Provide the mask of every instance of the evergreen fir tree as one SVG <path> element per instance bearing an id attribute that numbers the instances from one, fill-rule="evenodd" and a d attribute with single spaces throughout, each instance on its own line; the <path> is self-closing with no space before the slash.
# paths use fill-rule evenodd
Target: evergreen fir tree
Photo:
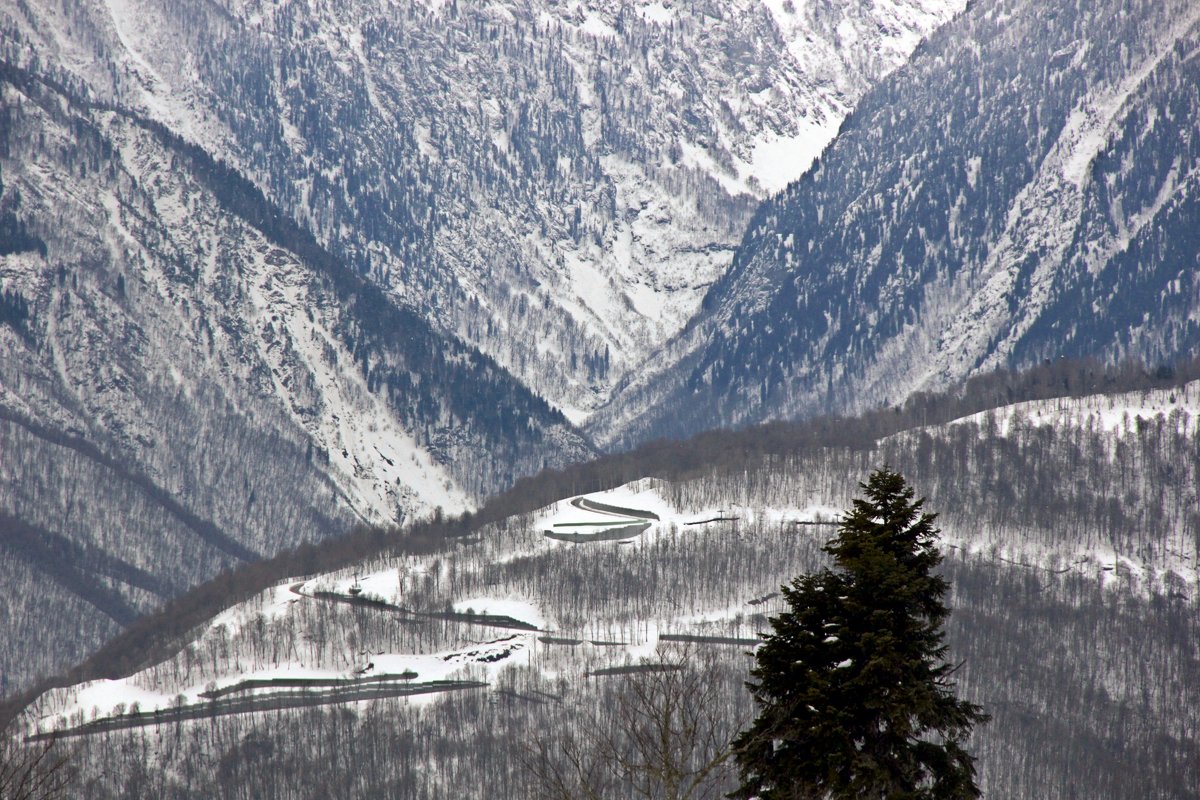
<path id="1" fill-rule="evenodd" d="M 837 568 L 798 578 L 781 590 L 790 608 L 770 621 L 773 630 L 758 649 L 748 685 L 759 708 L 758 718 L 733 741 L 742 782 L 734 797 L 773 800 L 804 798 L 884 798 L 888 800 L 936 800 L 978 797 L 973 759 L 961 746 L 975 724 L 987 720 L 980 707 L 955 697 L 942 626 L 950 613 L 943 600 L 949 584 L 933 571 L 941 561 L 933 513 L 927 515 L 902 476 L 885 468 L 874 472 L 842 521 L 837 536 L 825 545 Z"/>

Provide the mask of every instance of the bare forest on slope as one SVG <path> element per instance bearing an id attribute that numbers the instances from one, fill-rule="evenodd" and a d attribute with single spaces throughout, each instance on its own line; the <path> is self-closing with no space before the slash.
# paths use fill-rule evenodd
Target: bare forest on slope
<path id="1" fill-rule="evenodd" d="M 580 742 L 615 719 L 611 711 L 643 665 L 669 663 L 680 647 L 691 648 L 687 665 L 720 689 L 720 721 L 737 724 L 748 712 L 746 650 L 778 607 L 778 584 L 819 565 L 830 522 L 871 469 L 884 462 L 906 475 L 939 514 L 945 574 L 952 584 L 950 638 L 961 693 L 994 715 L 972 740 L 986 794 L 1007 797 L 1187 797 L 1195 785 L 1200 675 L 1197 641 L 1198 466 L 1198 384 L 1145 378 L 1163 388 L 1024 402 L 895 433 L 855 445 L 787 446 L 781 429 L 773 453 L 750 443 L 772 440 L 763 430 L 747 431 L 742 453 L 673 469 L 671 479 L 637 480 L 612 494 L 581 486 L 600 505 L 657 516 L 652 528 L 627 540 L 573 544 L 546 537 L 554 526 L 591 524 L 569 503 L 544 504 L 536 480 L 525 485 L 532 507 L 514 516 L 443 523 L 457 537 L 425 553 L 394 546 L 335 571 L 296 575 L 191 631 L 121 684 L 188 706 L 195 687 L 231 685 L 299 666 L 338 677 L 410 663 L 414 681 L 450 678 L 487 684 L 414 700 L 379 699 L 239 716 L 211 704 L 209 717 L 175 723 L 138 708 L 146 722 L 120 730 L 100 730 L 92 721 L 134 713 L 88 703 L 87 687 L 55 690 L 30 707 L 37 714 L 57 714 L 82 765 L 90 797 L 188 796 L 217 774 L 222 797 L 309 797 L 326 791 L 357 797 L 381 790 L 398 797 L 531 796 L 546 774 L 538 737 Z M 638 467 L 632 455 L 608 465 L 613 474 Z M 729 774 L 717 770 L 706 786 L 728 789 Z M 631 785 L 615 782 L 610 796 L 627 796 Z M 553 487 L 571 471 L 543 479 Z"/>

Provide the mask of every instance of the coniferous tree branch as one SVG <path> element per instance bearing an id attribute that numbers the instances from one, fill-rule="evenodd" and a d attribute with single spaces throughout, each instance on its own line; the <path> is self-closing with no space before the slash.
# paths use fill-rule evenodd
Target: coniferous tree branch
<path id="1" fill-rule="evenodd" d="M 744 798 L 903 798 L 913 800 L 978 797 L 973 760 L 961 745 L 975 725 L 988 719 L 979 706 L 954 697 L 949 677 L 958 669 L 947 662 L 942 626 L 950 612 L 944 601 L 949 582 L 932 572 L 941 562 L 934 515 L 923 511 L 924 502 L 899 474 L 885 468 L 874 471 L 842 521 L 838 535 L 824 546 L 838 568 L 800 577 L 781 589 L 789 609 L 770 620 L 773 629 L 757 652 L 749 688 L 760 709 L 759 718 L 733 742 L 743 782 L 734 796 Z"/>

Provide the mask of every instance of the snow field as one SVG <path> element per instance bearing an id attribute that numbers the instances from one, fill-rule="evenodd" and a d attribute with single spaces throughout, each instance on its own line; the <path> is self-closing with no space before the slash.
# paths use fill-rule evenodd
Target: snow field
<path id="1" fill-rule="evenodd" d="M 1114 433 L 1121 437 L 1136 434 L 1138 428 L 1147 423 L 1171 425 L 1179 434 L 1194 435 L 1200 422 L 1200 380 L 1178 388 L 1128 393 L 1110 396 L 1093 396 L 1026 402 L 979 413 L 948 423 L 952 425 L 967 422 L 995 424 L 1001 436 L 1008 435 L 1014 424 L 1018 422 L 1033 426 L 1062 428 L 1079 427 Z"/>
<path id="2" fill-rule="evenodd" d="M 669 602 L 661 612 L 639 620 L 628 618 L 625 603 L 608 613 L 558 614 L 559 599 L 533 585 L 522 591 L 510 580 L 494 587 L 503 591 L 464 590 L 459 597 L 435 590 L 430 598 L 430 588 L 448 584 L 486 588 L 495 581 L 487 573 L 533 562 L 552 564 L 562 554 L 575 564 L 613 558 L 649 564 L 687 539 L 720 536 L 729 523 L 684 527 L 687 522 L 731 515 L 718 505 L 685 511 L 674 508 L 662 495 L 663 481 L 643 480 L 609 491 L 584 496 L 596 502 L 654 513 L 661 517 L 641 539 L 627 548 L 618 544 L 574 545 L 548 540 L 541 531 L 556 521 L 596 520 L 609 525 L 615 516 L 582 511 L 564 500 L 469 547 L 430 556 L 403 556 L 396 565 L 377 568 L 370 565 L 282 583 L 216 616 L 174 662 L 187 661 L 191 667 L 160 665 L 121 680 L 88 683 L 45 697 L 41 729 L 127 712 L 136 701 L 142 712 L 205 702 L 202 692 L 234 686 L 244 681 L 304 678 L 331 680 L 414 671 L 419 681 L 468 678 L 493 681 L 504 668 L 523 665 L 552 678 L 578 679 L 597 669 L 628 664 L 653 656 L 663 633 L 726 634 L 732 625 L 751 638 L 744 617 L 765 609 L 745 604 L 753 593 L 738 601 Z M 356 585 L 361 598 L 412 608 L 416 614 L 438 615 L 443 608 L 458 613 L 508 618 L 537 627 L 535 632 L 431 620 L 429 626 L 448 629 L 423 641 L 441 645 L 424 652 L 401 652 L 378 645 L 353 632 L 355 616 L 385 613 L 328 601 L 326 593 L 348 599 Z M 249 641 L 263 632 L 289 631 L 295 641 L 312 638 L 304 615 L 333 622 L 338 628 L 321 647 L 309 643 L 311 656 L 268 663 L 247 653 Z M 763 520 L 783 520 L 796 512 L 773 511 L 757 514 Z M 434 695 L 420 695 L 404 702 L 436 703 Z M 246 692 L 269 696 L 271 688 L 255 688 Z M 198 674 L 191 682 L 167 675 Z"/>

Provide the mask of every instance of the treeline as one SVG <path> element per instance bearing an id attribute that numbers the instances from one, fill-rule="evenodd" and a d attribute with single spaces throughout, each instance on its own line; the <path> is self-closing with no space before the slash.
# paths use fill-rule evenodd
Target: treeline
<path id="1" fill-rule="evenodd" d="M 19 334 L 27 335 L 26 322 L 29 316 L 29 305 L 27 300 L 18 290 L 6 289 L 0 294 L 0 325 L 7 325 Z"/>
<path id="2" fill-rule="evenodd" d="M 773 458 L 818 453 L 823 447 L 865 451 L 881 438 L 916 426 L 943 422 L 993 407 L 998 399 L 1006 403 L 1066 396 L 1084 396 L 1097 390 L 1112 393 L 1179 386 L 1200 376 L 1200 358 L 1167 369 L 1148 370 L 1131 365 L 1107 369 L 1093 362 L 1056 362 L 1022 373 L 999 372 L 973 380 L 962 392 L 920 396 L 904 407 L 879 410 L 856 418 L 824 418 L 795 423 L 774 423 L 738 431 L 711 431 L 684 441 L 667 440 L 650 443 L 632 452 L 610 455 L 522 480 L 472 514 L 424 521 L 399 529 L 384 530 L 360 528 L 345 536 L 285 551 L 273 558 L 238 567 L 174 599 L 153 614 L 143 617 L 66 675 L 46 680 L 4 704 L 0 719 L 11 719 L 26 703 L 51 686 L 64 686 L 95 678 L 124 676 L 176 653 L 193 630 L 222 610 L 288 577 L 328 572 L 389 554 L 433 552 L 507 518 L 525 514 L 566 497 L 609 488 L 649 475 L 677 481 L 758 469 Z M 951 445 L 955 451 L 965 451 L 969 442 Z M 914 461 L 920 443 L 913 443 Z M 840 473 L 829 480 L 845 481 Z"/>
<path id="3" fill-rule="evenodd" d="M 45 258 L 47 251 L 46 243 L 35 235 L 29 232 L 24 222 L 16 217 L 12 210 L 0 214 L 0 256 L 24 252 L 35 252 Z M 0 193 L 4 189 L 0 184 Z"/>

